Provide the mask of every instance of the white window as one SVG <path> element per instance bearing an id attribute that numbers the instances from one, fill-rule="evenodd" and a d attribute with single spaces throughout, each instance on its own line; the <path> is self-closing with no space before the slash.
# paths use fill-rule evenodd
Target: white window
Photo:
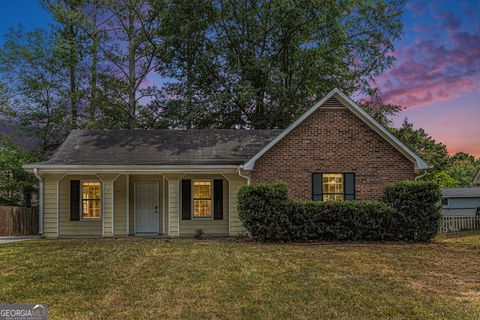
<path id="1" fill-rule="evenodd" d="M 327 174 L 323 174 L 323 184 L 322 188 L 323 194 L 323 200 L 325 201 L 334 200 L 332 201 L 344 200 L 344 190 L 343 174 L 331 173 Z"/>
<path id="2" fill-rule="evenodd" d="M 96 181 L 82 181 L 81 186 L 81 199 L 82 219 L 99 219 L 101 215 L 101 186 L 100 182 Z"/>
<path id="3" fill-rule="evenodd" d="M 211 218 L 213 210 L 212 202 L 213 204 L 212 197 L 213 191 L 212 185 L 212 181 L 208 180 L 202 181 L 197 180 L 192 182 L 193 192 L 192 191 L 193 197 L 193 218 Z"/>

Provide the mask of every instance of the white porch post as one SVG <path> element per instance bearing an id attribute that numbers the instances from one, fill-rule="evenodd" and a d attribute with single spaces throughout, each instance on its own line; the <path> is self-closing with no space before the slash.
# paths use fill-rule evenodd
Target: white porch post
<path id="1" fill-rule="evenodd" d="M 120 175 L 107 175 L 97 176 L 102 183 L 102 237 L 114 237 L 114 182 Z"/>
<path id="2" fill-rule="evenodd" d="M 57 191 L 56 196 L 57 194 L 56 205 L 56 229 L 57 233 L 56 234 L 57 238 L 59 237 L 60 217 L 60 184 L 61 180 L 67 175 L 63 175 L 62 177 L 57 180 L 56 185 L 56 189 Z"/>
<path id="3" fill-rule="evenodd" d="M 165 178 L 167 179 L 168 191 L 168 227 L 168 236 L 175 237 L 180 236 L 180 221 L 179 217 L 180 211 L 180 186 L 179 188 L 180 181 L 185 174 L 164 174 Z"/>

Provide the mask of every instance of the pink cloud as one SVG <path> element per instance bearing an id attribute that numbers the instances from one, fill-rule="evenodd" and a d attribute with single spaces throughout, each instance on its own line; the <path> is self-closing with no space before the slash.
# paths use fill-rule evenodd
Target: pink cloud
<path id="1" fill-rule="evenodd" d="M 440 122 L 439 125 L 441 127 L 449 127 L 453 125 L 454 123 L 454 121 L 442 121 L 444 122 Z"/>
<path id="2" fill-rule="evenodd" d="M 377 82 L 384 93 L 383 97 L 386 102 L 399 104 L 407 108 L 415 108 L 441 101 L 450 100 L 468 91 L 480 91 L 480 35 L 458 31 L 461 22 L 449 12 L 443 15 L 441 26 L 449 31 L 446 35 L 446 39 L 433 39 L 418 40 L 410 46 L 402 50 L 397 51 L 396 57 L 398 62 L 396 66 L 377 79 Z"/>

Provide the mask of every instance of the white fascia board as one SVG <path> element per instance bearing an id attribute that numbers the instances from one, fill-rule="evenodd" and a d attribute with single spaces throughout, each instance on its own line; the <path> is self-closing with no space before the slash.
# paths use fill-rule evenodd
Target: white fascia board
<path id="1" fill-rule="evenodd" d="M 429 169 L 429 165 L 385 128 L 375 120 L 364 110 L 337 88 L 335 88 L 324 97 L 273 140 L 259 152 L 242 166 L 244 170 L 253 170 L 255 162 L 276 144 L 319 108 L 329 99 L 334 96 L 348 109 L 352 112 L 392 145 L 415 164 L 415 171 Z"/>
<path id="2" fill-rule="evenodd" d="M 229 172 L 236 173 L 238 169 L 238 165 L 159 165 L 153 166 L 131 165 L 54 165 L 42 164 L 40 165 L 30 164 L 22 166 L 26 171 L 31 172 L 35 169 L 41 170 L 41 173 L 63 173 L 67 172 L 72 173 L 86 173 L 90 172 L 95 173 L 156 173 L 160 172 L 171 173 L 183 173 L 187 172 L 198 173 L 206 173 Z"/>

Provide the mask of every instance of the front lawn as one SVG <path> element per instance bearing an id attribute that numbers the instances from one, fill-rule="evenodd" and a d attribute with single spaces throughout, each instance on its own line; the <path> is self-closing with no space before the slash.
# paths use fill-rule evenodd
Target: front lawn
<path id="1" fill-rule="evenodd" d="M 0 245 L 0 303 L 45 303 L 49 305 L 50 319 L 315 319 L 374 319 L 381 318 L 406 319 L 480 319 L 480 232 L 454 236 L 445 236 L 430 244 L 262 244 L 215 240 L 175 240 L 147 239 L 32 241 Z"/>

